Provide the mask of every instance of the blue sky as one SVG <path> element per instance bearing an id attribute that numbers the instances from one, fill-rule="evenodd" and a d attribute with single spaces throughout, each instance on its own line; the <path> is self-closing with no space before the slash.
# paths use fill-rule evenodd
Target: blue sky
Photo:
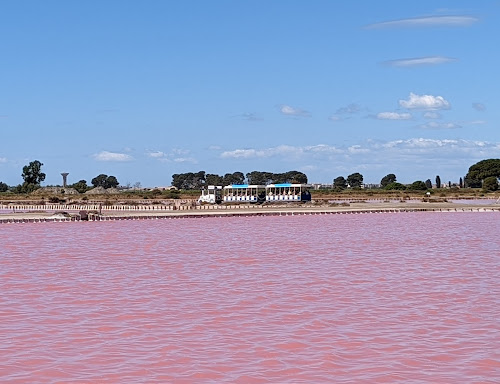
<path id="1" fill-rule="evenodd" d="M 43 1 L 7 0 L 0 2 L 0 180 L 10 185 L 20 184 L 23 165 L 38 158 L 47 176 L 44 185 L 61 184 L 60 172 L 69 172 L 68 183 L 91 179 L 101 173 L 116 176 L 122 185 L 139 182 L 144 186 L 169 186 L 172 174 L 204 170 L 208 173 L 299 170 L 307 174 L 310 182 L 330 183 L 335 177 L 360 172 L 367 183 L 378 183 L 387 173 L 395 173 L 399 182 L 410 183 L 440 175 L 442 181 L 458 182 L 472 164 L 486 158 L 500 158 L 500 89 L 498 37 L 500 33 L 500 1 L 305 1 L 285 0 L 197 1 L 129 0 Z"/>

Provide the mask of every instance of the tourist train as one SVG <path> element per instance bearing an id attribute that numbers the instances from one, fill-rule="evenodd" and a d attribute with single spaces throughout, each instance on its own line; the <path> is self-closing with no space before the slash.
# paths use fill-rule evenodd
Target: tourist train
<path id="1" fill-rule="evenodd" d="M 311 185 L 301 184 L 281 183 L 283 184 L 256 185 L 240 184 L 236 184 L 225 186 L 218 186 L 210 185 L 203 189 L 201 195 L 198 200 L 198 203 L 218 204 L 225 203 L 253 203 L 276 202 L 298 202 L 311 201 L 311 195 L 309 191 Z"/>

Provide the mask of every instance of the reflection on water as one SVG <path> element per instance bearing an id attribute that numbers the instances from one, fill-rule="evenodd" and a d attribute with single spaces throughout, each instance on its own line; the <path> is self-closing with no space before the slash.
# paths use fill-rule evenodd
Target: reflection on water
<path id="1" fill-rule="evenodd" d="M 0 227 L 0 378 L 9 383 L 45 382 L 164 383 L 392 383 L 495 383 L 500 377 L 500 264 L 499 213 L 419 213 L 179 219 L 146 221 L 16 224 Z"/>

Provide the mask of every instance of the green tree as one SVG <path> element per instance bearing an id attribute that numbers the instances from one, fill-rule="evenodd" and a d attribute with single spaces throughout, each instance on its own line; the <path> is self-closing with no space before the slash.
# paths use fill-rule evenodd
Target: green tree
<path id="1" fill-rule="evenodd" d="M 463 180 L 461 176 L 459 182 L 459 187 L 462 188 L 464 187 Z"/>
<path id="2" fill-rule="evenodd" d="M 441 180 L 439 175 L 437 175 L 436 178 L 436 188 L 441 188 Z"/>
<path id="3" fill-rule="evenodd" d="M 34 185 L 39 186 L 41 182 L 45 180 L 46 174 L 41 172 L 41 168 L 44 164 L 37 160 L 36 160 L 29 163 L 29 165 L 24 166 L 22 176 L 25 184 L 30 184 Z"/>
<path id="4" fill-rule="evenodd" d="M 248 184 L 255 185 L 265 185 L 273 183 L 273 174 L 268 172 L 253 171 L 246 174 L 246 177 Z"/>
<path id="5" fill-rule="evenodd" d="M 111 188 L 115 188 L 120 184 L 115 176 L 109 176 L 105 174 L 100 174 L 91 180 L 92 185 L 95 187 L 102 187 L 106 189 Z"/>
<path id="6" fill-rule="evenodd" d="M 7 184 L 2 182 L 0 182 L 0 192 L 4 192 L 8 191 L 9 188 Z"/>
<path id="7" fill-rule="evenodd" d="M 76 189 L 75 190 L 80 193 L 84 193 L 88 190 L 88 186 L 86 180 L 80 180 L 69 187 Z"/>
<path id="8" fill-rule="evenodd" d="M 361 188 L 363 184 L 363 176 L 359 173 L 353 173 L 347 177 L 347 181 L 348 185 L 352 188 Z"/>
<path id="9" fill-rule="evenodd" d="M 414 181 L 409 187 L 408 185 L 408 189 L 413 190 L 427 190 L 427 186 L 426 186 L 425 182 L 421 181 Z"/>
<path id="10" fill-rule="evenodd" d="M 105 188 L 114 188 L 118 187 L 119 183 L 116 177 L 114 176 L 108 176 L 107 180 L 106 178 Z"/>
<path id="11" fill-rule="evenodd" d="M 490 177 L 486 177 L 483 182 L 483 189 L 486 191 L 494 191 L 498 190 L 499 186 L 498 179 L 496 176 L 488 176 Z"/>
<path id="12" fill-rule="evenodd" d="M 425 182 L 427 189 L 432 189 L 432 183 L 430 179 L 427 179 Z"/>
<path id="13" fill-rule="evenodd" d="M 241 172 L 235 172 L 233 173 L 226 173 L 223 178 L 223 185 L 231 185 L 235 184 L 239 185 L 244 184 L 245 179 L 245 175 Z"/>
<path id="14" fill-rule="evenodd" d="M 206 186 L 207 185 L 223 185 L 223 177 L 217 174 L 206 174 L 205 179 Z"/>
<path id="15" fill-rule="evenodd" d="M 474 188 L 480 188 L 482 184 L 482 181 L 488 177 L 493 176 L 500 178 L 500 159 L 486 159 L 488 160 L 483 160 L 471 166 L 465 178 L 465 183 L 467 187 Z"/>
<path id="16" fill-rule="evenodd" d="M 392 183 L 396 182 L 396 175 L 391 173 L 387 175 L 382 178 L 380 183 L 382 188 L 384 188 L 388 185 Z"/>
<path id="17" fill-rule="evenodd" d="M 190 190 L 197 189 L 201 189 L 205 184 L 205 171 L 200 171 L 196 173 L 188 172 L 190 173 L 176 174 L 172 175 L 172 185 L 179 189 Z"/>
<path id="18" fill-rule="evenodd" d="M 346 188 L 347 188 L 347 183 L 346 179 L 342 176 L 339 176 L 333 180 L 333 187 L 336 189 L 342 190 Z"/>
<path id="19" fill-rule="evenodd" d="M 109 177 L 105 174 L 100 174 L 91 180 L 92 185 L 95 187 L 105 187 L 107 177 Z"/>
<path id="20" fill-rule="evenodd" d="M 394 182 L 388 185 L 383 189 L 387 190 L 406 190 L 406 186 L 402 184 L 397 182 Z"/>

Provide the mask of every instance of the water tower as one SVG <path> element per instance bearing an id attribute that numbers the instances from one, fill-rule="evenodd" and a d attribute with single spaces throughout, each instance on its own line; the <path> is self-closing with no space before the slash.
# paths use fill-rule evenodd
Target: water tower
<path id="1" fill-rule="evenodd" d="M 70 174 L 66 172 L 64 172 L 62 173 L 61 174 L 63 178 L 63 187 L 66 188 L 67 186 L 67 176 Z"/>

